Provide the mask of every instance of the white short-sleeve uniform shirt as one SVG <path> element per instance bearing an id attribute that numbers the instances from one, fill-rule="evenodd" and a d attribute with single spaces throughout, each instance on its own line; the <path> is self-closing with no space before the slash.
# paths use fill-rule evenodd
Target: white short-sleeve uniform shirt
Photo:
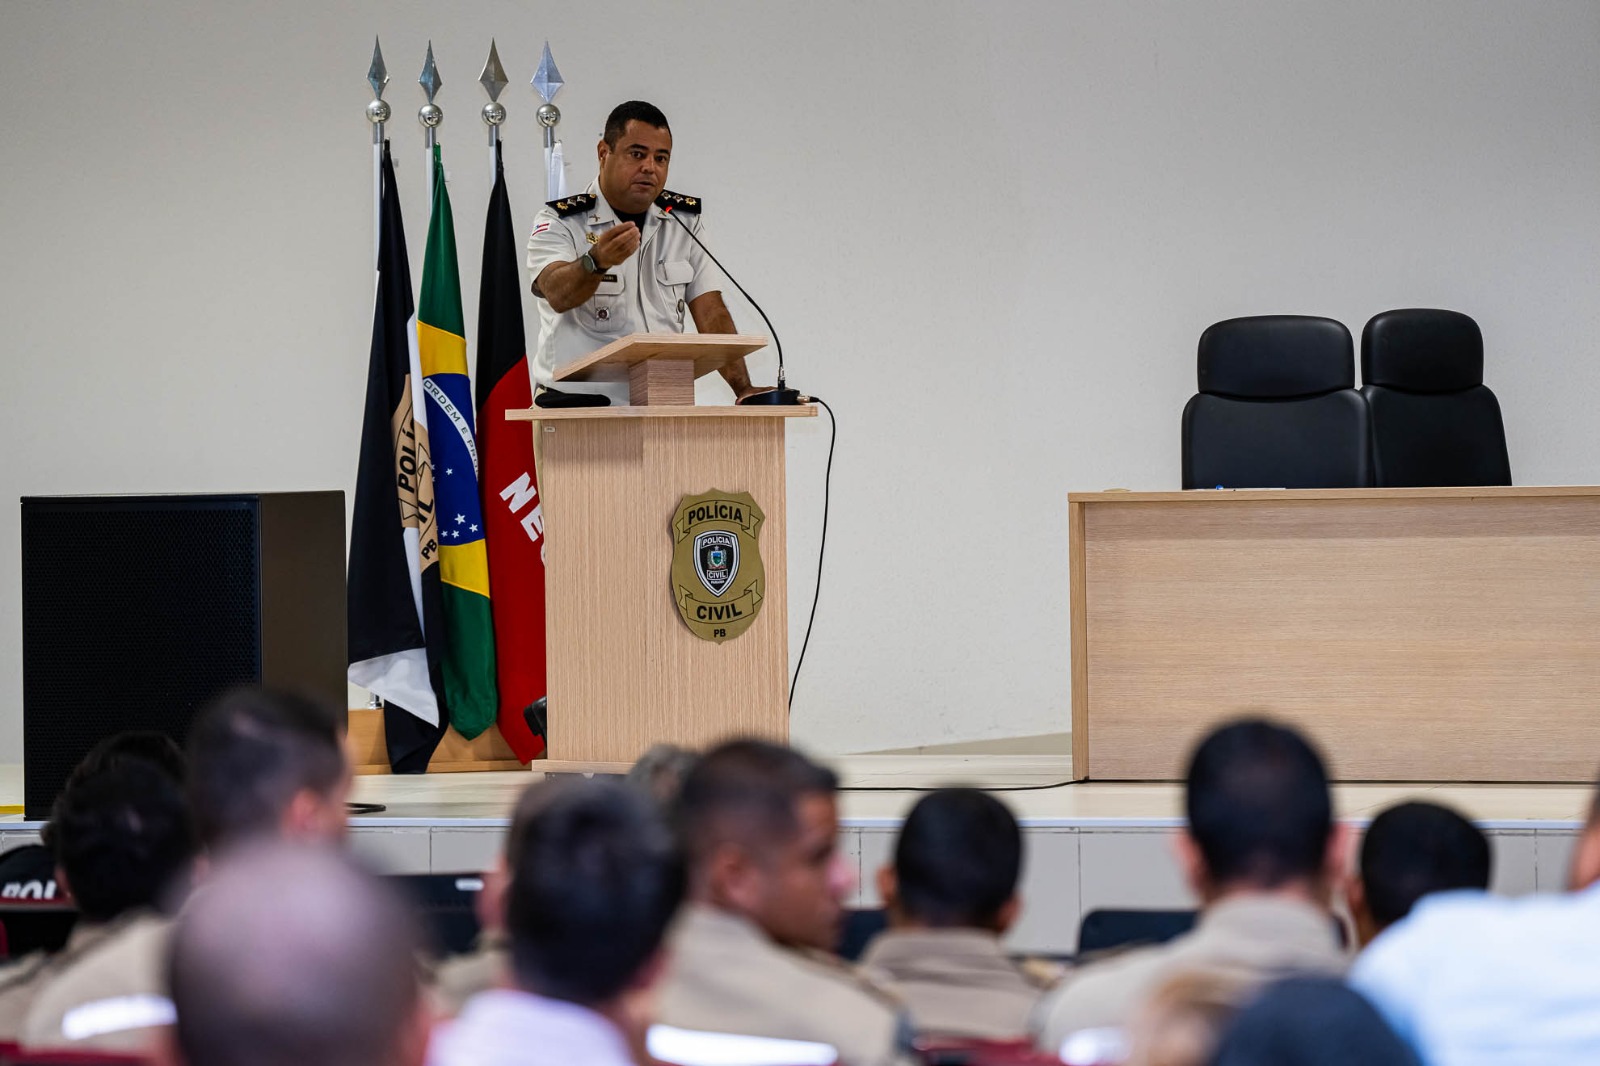
<path id="1" fill-rule="evenodd" d="M 709 257 L 667 212 L 667 207 L 703 241 L 700 198 L 664 191 L 646 213 L 640 246 L 632 256 L 608 270 L 592 298 L 575 308 L 558 314 L 541 297 L 539 340 L 529 367 L 534 386 L 553 386 L 563 391 L 606 394 L 613 404 L 628 404 L 628 383 L 553 382 L 554 370 L 625 335 L 643 332 L 683 333 L 694 325 L 687 304 L 704 293 L 721 290 L 716 270 Z M 527 265 L 532 282 L 551 263 L 577 261 L 619 218 L 593 181 L 585 193 L 547 203 L 537 214 L 528 243 Z"/>

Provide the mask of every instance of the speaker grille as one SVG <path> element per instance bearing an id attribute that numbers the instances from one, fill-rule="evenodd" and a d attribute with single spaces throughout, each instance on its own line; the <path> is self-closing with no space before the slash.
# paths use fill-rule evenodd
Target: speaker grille
<path id="1" fill-rule="evenodd" d="M 197 710 L 228 687 L 261 679 L 260 526 L 256 501 L 248 497 L 25 499 L 22 505 L 25 807 L 28 819 L 44 818 L 71 769 L 103 737 L 125 730 L 156 730 L 183 744 Z"/>

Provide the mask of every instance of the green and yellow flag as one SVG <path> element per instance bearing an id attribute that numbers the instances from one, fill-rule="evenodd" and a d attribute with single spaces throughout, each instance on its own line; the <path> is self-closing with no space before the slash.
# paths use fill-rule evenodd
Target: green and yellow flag
<path id="1" fill-rule="evenodd" d="M 442 664 L 445 695 L 451 724 L 464 736 L 472 739 L 496 721 L 497 705 L 495 657 L 486 546 L 478 483 L 478 460 L 453 219 L 438 145 L 433 149 L 433 201 L 425 253 L 417 327 L 435 482 L 445 630 Z"/>

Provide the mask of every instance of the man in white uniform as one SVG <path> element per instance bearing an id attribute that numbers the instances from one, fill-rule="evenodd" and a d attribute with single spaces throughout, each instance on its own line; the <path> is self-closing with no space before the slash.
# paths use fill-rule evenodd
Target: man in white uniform
<path id="1" fill-rule="evenodd" d="M 536 392 L 550 406 L 560 393 L 601 395 L 614 404 L 628 404 L 628 383 L 570 382 L 552 390 L 554 370 L 621 337 L 638 332 L 683 333 L 689 318 L 700 333 L 735 333 L 735 326 L 722 298 L 715 265 L 679 222 L 702 239 L 701 200 L 665 190 L 673 140 L 665 116 L 651 104 L 632 100 L 613 109 L 598 147 L 599 175 L 586 192 L 546 204 L 537 215 L 527 249 L 533 295 L 540 297 L 540 335 L 531 371 Z M 721 371 L 739 400 L 756 393 L 742 360 Z"/>

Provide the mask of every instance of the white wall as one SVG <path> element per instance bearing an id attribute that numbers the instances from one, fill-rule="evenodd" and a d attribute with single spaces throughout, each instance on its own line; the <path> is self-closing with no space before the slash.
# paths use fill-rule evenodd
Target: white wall
<path id="1" fill-rule="evenodd" d="M 73 3 L 10 0 L 0 8 L 1 316 L 6 340 L 0 500 L 36 493 L 351 488 L 370 328 L 370 162 L 364 78 L 374 31 L 384 42 L 414 268 L 425 226 L 416 73 L 431 35 L 439 65 L 468 321 L 473 323 L 487 172 L 477 75 L 493 33 L 509 73 L 509 168 L 520 229 L 540 200 L 530 77 L 547 36 L 566 77 L 563 135 L 582 181 L 606 110 L 636 95 L 663 106 L 677 135 L 671 187 L 706 197 L 717 250 L 779 323 L 797 386 L 830 399 L 841 418 L 826 589 L 795 712 L 795 735 L 824 753 L 1061 730 L 1069 714 L 1065 493 L 1112 486 L 1177 487 L 1179 410 L 1192 390 L 1194 341 L 1211 320 L 1256 312 L 1327 313 L 1353 328 L 1389 306 L 1442 305 L 1473 313 L 1487 336 L 1489 381 L 1505 407 L 1515 474 L 1521 482 L 1600 482 L 1593 416 L 1600 365 L 1600 7 L 1591 1 L 1125 2 L 697 3 Z M 816 546 L 826 428 L 822 420 L 790 430 L 792 631 L 797 654 Z M 0 536 L 0 762 L 21 757 L 18 531 L 14 516 Z"/>

